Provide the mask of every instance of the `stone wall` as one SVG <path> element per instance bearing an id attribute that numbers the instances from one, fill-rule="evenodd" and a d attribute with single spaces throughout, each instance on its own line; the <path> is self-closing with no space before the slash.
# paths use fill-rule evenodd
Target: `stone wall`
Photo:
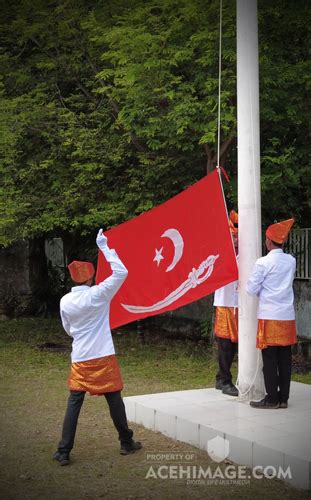
<path id="1" fill-rule="evenodd" d="M 20 308 L 23 303 L 26 310 L 31 300 L 32 291 L 30 286 L 29 273 L 29 247 L 28 242 L 21 241 L 8 248 L 0 249 L 0 316 L 4 319 L 13 315 L 15 315 L 15 310 Z"/>
<path id="2" fill-rule="evenodd" d="M 297 328 L 297 332 L 300 337 L 311 340 L 311 280 L 295 280 L 294 284 L 295 302 L 296 320 Z"/>
<path id="3" fill-rule="evenodd" d="M 49 302 L 47 286 L 47 274 L 46 259 L 44 249 L 44 240 L 38 240 L 30 242 L 21 241 L 5 249 L 0 249 L 0 316 L 3 320 L 7 317 L 18 316 L 35 312 L 49 308 Z M 204 298 L 177 310 L 150 318 L 149 323 L 174 335 L 174 329 L 177 336 L 196 338 L 203 336 L 207 337 L 211 334 L 213 319 L 213 295 Z M 296 317 L 298 336 L 311 341 L 311 280 L 295 280 L 294 284 Z"/>
<path id="4" fill-rule="evenodd" d="M 210 295 L 197 301 L 175 310 L 164 313 L 141 320 L 142 330 L 161 334 L 167 338 L 199 340 L 203 339 L 208 342 L 211 342 L 213 337 L 212 327 L 213 321 L 213 295 Z"/>
<path id="5" fill-rule="evenodd" d="M 213 294 L 193 303 L 171 312 L 160 315 L 152 321 L 157 324 L 162 328 L 166 328 L 170 331 L 175 328 L 185 335 L 185 331 L 189 330 L 188 336 L 191 336 L 191 329 L 193 333 L 193 337 L 197 337 L 199 333 L 207 335 L 207 330 L 212 328 L 214 311 L 212 306 L 213 300 Z M 296 322 L 298 335 L 302 340 L 311 341 L 311 280 L 295 280 L 294 285 L 295 302 Z"/>
<path id="6" fill-rule="evenodd" d="M 29 241 L 20 241 L 8 248 L 0 248 L 0 318 L 4 319 L 12 317 L 35 314 L 45 314 L 49 307 L 48 271 L 46 258 L 44 250 L 44 239 L 39 238 Z"/>

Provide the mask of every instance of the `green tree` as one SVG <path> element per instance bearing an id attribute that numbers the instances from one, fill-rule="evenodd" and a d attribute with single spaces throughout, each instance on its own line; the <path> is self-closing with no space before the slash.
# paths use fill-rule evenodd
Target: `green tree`
<path id="1" fill-rule="evenodd" d="M 12 3 L 2 2 L 1 39 L 0 125 L 1 129 L 0 198 L 0 244 L 7 245 L 21 238 L 60 236 L 67 242 L 74 242 L 93 233 L 98 226 L 110 227 L 134 216 L 166 200 L 201 177 L 216 164 L 219 24 L 219 1 L 149 0 L 66 1 L 38 0 L 21 0 Z M 265 223 L 292 212 L 302 224 L 307 224 L 310 208 L 308 149 L 309 122 L 306 96 L 310 86 L 308 54 L 308 4 L 302 0 L 260 0 L 259 5 L 261 100 L 262 202 Z M 221 162 L 231 174 L 231 185 L 225 187 L 230 205 L 236 203 L 236 87 L 235 2 L 225 0 L 223 10 L 223 32 L 221 130 Z"/>
<path id="2" fill-rule="evenodd" d="M 117 185 L 122 190 L 119 179 L 126 166 L 134 161 L 126 140 L 115 127 L 111 109 L 104 97 L 96 93 L 97 84 L 95 67 L 100 55 L 93 47 L 82 24 L 91 13 L 85 2 L 65 2 L 56 7 L 53 2 L 39 1 L 33 2 L 24 1 L 5 8 L 2 29 L 2 52 L 1 56 L 2 78 L 1 111 L 2 143 L 0 207 L 1 217 L 1 244 L 8 244 L 22 237 L 31 237 L 43 234 L 48 236 L 76 231 L 80 234 L 99 224 L 114 224 L 124 217 L 124 209 L 120 201 L 111 196 Z M 110 21 L 109 10 L 112 6 L 106 3 L 107 25 Z"/>
<path id="3" fill-rule="evenodd" d="M 310 5 L 302 0 L 277 0 L 273 2 L 261 0 L 259 4 L 260 83 L 262 171 L 262 196 L 263 218 L 268 222 L 281 218 L 288 218 L 291 214 L 295 216 L 300 224 L 310 227 L 311 213 L 310 201 L 311 197 L 310 145 L 310 110 L 311 68 L 311 63 L 308 55 L 310 43 Z"/>

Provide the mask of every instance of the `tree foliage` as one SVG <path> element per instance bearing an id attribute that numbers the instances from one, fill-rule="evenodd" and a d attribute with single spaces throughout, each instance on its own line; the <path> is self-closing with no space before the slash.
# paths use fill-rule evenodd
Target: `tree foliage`
<path id="1" fill-rule="evenodd" d="M 310 107 L 311 65 L 308 55 L 310 43 L 310 5 L 302 0 L 295 1 L 291 0 L 270 2 L 266 0 L 260 0 L 259 5 L 259 33 L 261 89 L 260 95 L 261 115 L 262 184 L 262 205 L 264 219 L 269 221 L 294 215 L 302 226 L 310 227 L 311 213 L 311 196 L 310 145 Z"/>
<path id="2" fill-rule="evenodd" d="M 107 228 L 124 221 L 164 201 L 200 178 L 216 164 L 219 24 L 219 2 L 199 0 L 130 0 L 85 1 L 20 0 L 12 3 L 2 2 L 0 63 L 1 67 L 0 98 L 1 155 L 0 172 L 0 244 L 6 245 L 21 238 L 88 235 L 101 225 Z M 262 201 L 265 222 L 292 213 L 304 225 L 310 212 L 308 186 L 308 115 L 306 96 L 310 86 L 308 57 L 308 5 L 302 0 L 261 0 L 259 6 L 261 97 Z M 224 0 L 223 27 L 221 134 L 221 160 L 231 175 L 231 186 L 226 188 L 230 205 L 236 202 L 236 82 L 235 15 L 234 2 Z"/>

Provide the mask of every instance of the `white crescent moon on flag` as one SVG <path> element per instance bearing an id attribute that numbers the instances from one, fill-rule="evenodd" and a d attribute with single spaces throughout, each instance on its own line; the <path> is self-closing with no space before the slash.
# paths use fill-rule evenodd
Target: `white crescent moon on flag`
<path id="1" fill-rule="evenodd" d="M 174 255 L 173 259 L 171 263 L 167 268 L 166 271 L 167 272 L 171 271 L 176 265 L 181 258 L 183 254 L 184 242 L 182 237 L 179 231 L 176 229 L 171 228 L 171 229 L 166 230 L 161 236 L 162 237 L 166 237 L 170 239 L 174 245 Z"/>

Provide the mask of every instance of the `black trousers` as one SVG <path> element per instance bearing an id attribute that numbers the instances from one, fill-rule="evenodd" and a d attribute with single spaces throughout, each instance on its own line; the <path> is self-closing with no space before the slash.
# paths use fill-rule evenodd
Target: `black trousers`
<path id="1" fill-rule="evenodd" d="M 224 384 L 232 384 L 232 379 L 231 368 L 235 353 L 238 351 L 238 343 L 234 343 L 229 339 L 221 338 L 216 336 L 218 347 L 218 357 L 219 369 L 216 375 L 216 381 L 222 382 Z"/>
<path id="2" fill-rule="evenodd" d="M 81 391 L 71 391 L 68 400 L 67 408 L 64 419 L 62 433 L 62 438 L 58 446 L 58 451 L 62 453 L 70 453 L 71 449 L 73 448 L 77 425 L 80 412 L 85 396 L 85 392 Z M 113 421 L 114 425 L 118 432 L 121 444 L 127 444 L 132 442 L 133 431 L 128 428 L 127 419 L 124 404 L 121 395 L 121 391 L 106 393 L 104 395 L 108 403 L 111 417 Z"/>
<path id="3" fill-rule="evenodd" d="M 291 375 L 292 359 L 291 345 L 287 346 L 269 346 L 262 350 L 263 368 L 263 372 L 265 385 L 268 401 L 270 403 L 287 402 L 289 395 Z"/>

